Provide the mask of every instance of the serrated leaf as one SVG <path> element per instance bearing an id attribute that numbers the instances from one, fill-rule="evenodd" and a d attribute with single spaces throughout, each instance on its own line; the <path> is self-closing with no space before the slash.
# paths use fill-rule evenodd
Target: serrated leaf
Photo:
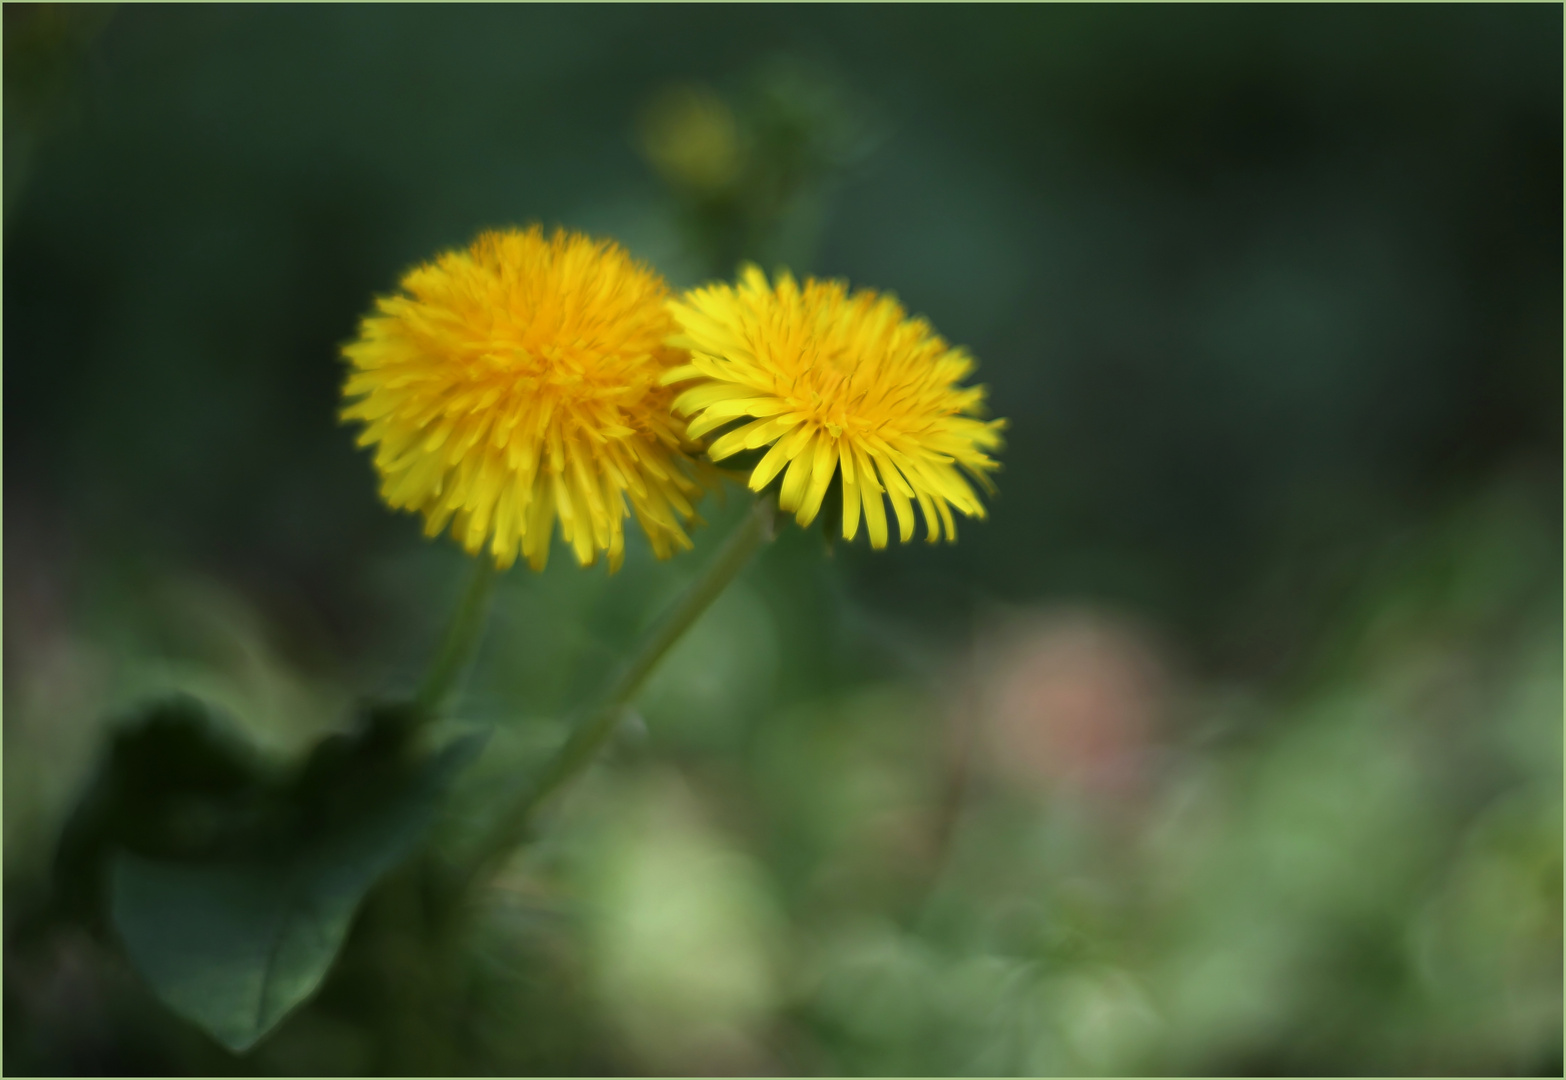
<path id="1" fill-rule="evenodd" d="M 187 863 L 150 859 L 121 850 L 113 863 L 110 886 L 112 918 L 133 964 L 162 1002 L 237 1053 L 249 1049 L 317 990 L 342 945 L 361 900 L 378 879 L 412 852 L 435 818 L 443 792 L 480 751 L 485 736 L 473 735 L 457 740 L 432 757 L 402 783 L 365 802 L 351 814 L 326 825 L 297 849 L 263 857 Z"/>

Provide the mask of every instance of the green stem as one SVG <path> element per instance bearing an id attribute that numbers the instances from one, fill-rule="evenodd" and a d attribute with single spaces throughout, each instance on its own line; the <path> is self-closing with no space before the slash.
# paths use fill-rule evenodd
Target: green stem
<path id="1" fill-rule="evenodd" d="M 489 597 L 496 572 L 493 560 L 483 553 L 476 557 L 474 571 L 464 594 L 448 625 L 439 648 L 414 699 L 415 710 L 420 716 L 433 717 L 441 711 L 470 658 L 485 621 Z"/>
<path id="2" fill-rule="evenodd" d="M 585 769 L 624 716 L 630 704 L 660 660 L 748 563 L 755 551 L 775 536 L 775 507 L 771 495 L 758 500 L 706 569 L 644 635 L 628 662 L 537 777 L 501 816 L 460 884 L 468 885 L 485 875 L 525 838 L 532 816 L 548 799 Z"/>

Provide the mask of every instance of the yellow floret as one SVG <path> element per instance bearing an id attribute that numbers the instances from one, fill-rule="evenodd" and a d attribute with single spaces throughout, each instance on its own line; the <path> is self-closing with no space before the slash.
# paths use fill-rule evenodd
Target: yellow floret
<path id="1" fill-rule="evenodd" d="M 889 533 L 884 501 L 889 499 L 904 543 L 914 535 L 914 502 L 922 511 L 929 540 L 957 537 L 952 510 L 982 519 L 986 511 L 964 474 L 991 491 L 988 475 L 999 466 L 986 452 L 1000 449 L 1004 420 L 980 420 L 985 388 L 958 385 L 975 367 L 966 351 L 950 346 L 922 319 L 909 318 L 894 298 L 863 289 L 850 294 L 843 282 L 807 280 L 802 288 L 784 271 L 772 287 L 758 267 L 747 266 L 737 287 L 723 284 L 694 289 L 669 305 L 682 331 L 669 342 L 690 352 L 690 361 L 662 376 L 665 384 L 691 383 L 674 402 L 674 409 L 690 418 L 689 437 L 699 438 L 726 428 L 708 447 L 714 462 L 746 450 L 768 449 L 750 475 L 749 486 L 759 492 L 782 472 L 778 504 L 803 526 L 813 521 L 835 476 L 840 478 L 843 496 L 843 537 L 852 540 L 862 512 L 872 547 L 885 547 Z"/>
<path id="2" fill-rule="evenodd" d="M 633 512 L 660 558 L 692 545 L 684 528 L 695 520 L 696 464 L 662 378 L 689 358 L 666 341 L 675 331 L 662 278 L 614 244 L 559 230 L 548 238 L 537 227 L 482 234 L 467 250 L 449 252 L 405 274 L 398 294 L 380 299 L 343 353 L 351 365 L 342 418 L 364 422 L 358 444 L 373 447 L 383 498 L 395 508 L 420 512 L 432 537 L 450 524 L 452 535 L 473 555 L 485 547 L 501 569 L 521 554 L 536 570 L 545 566 L 556 519 L 580 565 L 591 565 L 603 551 L 614 570 L 624 555 L 624 517 Z"/>

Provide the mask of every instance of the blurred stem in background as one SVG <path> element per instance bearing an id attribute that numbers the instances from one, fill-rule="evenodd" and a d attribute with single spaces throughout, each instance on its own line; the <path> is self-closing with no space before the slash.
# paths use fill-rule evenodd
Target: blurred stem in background
<path id="1" fill-rule="evenodd" d="M 728 277 L 742 261 L 754 261 L 772 269 L 780 264 L 807 273 L 819 245 L 829 195 L 839 178 L 873 151 L 879 140 L 869 110 L 827 71 L 782 55 L 762 65 L 738 94 L 725 94 L 697 81 L 667 85 L 643 107 L 636 138 L 644 158 L 667 186 L 689 246 L 711 276 Z"/>
<path id="2" fill-rule="evenodd" d="M 773 495 L 758 497 L 750 510 L 706 568 L 645 633 L 630 657 L 596 704 L 576 726 L 539 775 L 519 791 L 509 807 L 502 811 L 468 868 L 460 872 L 453 895 L 460 897 L 494 871 L 526 837 L 535 812 L 553 795 L 586 769 L 626 714 L 632 701 L 663 657 L 749 563 L 754 553 L 776 536 L 776 510 Z"/>
<path id="3" fill-rule="evenodd" d="M 467 588 L 447 627 L 441 643 L 414 700 L 416 714 L 425 720 L 439 715 L 469 662 L 485 624 L 494 581 L 497 573 L 493 560 L 482 553 L 477 559 Z"/>
<path id="4" fill-rule="evenodd" d="M 86 76 L 91 51 L 114 16 L 114 5 L 14 4 L 5 8 L 4 137 L 4 210 L 11 213 L 33 173 L 36 156 L 46 140 L 77 125 L 86 114 Z"/>

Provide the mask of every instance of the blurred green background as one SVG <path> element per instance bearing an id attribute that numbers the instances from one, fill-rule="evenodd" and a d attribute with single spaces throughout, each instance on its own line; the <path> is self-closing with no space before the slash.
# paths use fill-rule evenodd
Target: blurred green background
<path id="1" fill-rule="evenodd" d="M 4 6 L 5 538 L 4 571 L 5 1069 L 7 1073 L 1534 1074 L 1562 1072 L 1561 600 L 1562 14 L 1559 6 L 518 6 L 8 6 Z M 416 956 L 347 961 L 319 998 L 249 1056 L 235 1060 L 153 1002 L 109 945 L 78 927 L 45 922 L 53 844 L 118 714 L 170 688 L 204 696 L 280 758 L 344 724 L 354 698 L 411 689 L 468 571 L 460 550 L 379 505 L 368 459 L 337 420 L 341 343 L 405 268 L 488 228 L 539 221 L 616 237 L 683 288 L 751 259 L 892 291 L 978 357 L 995 413 L 1012 421 L 989 521 L 964 523 L 958 545 L 871 551 L 790 527 L 672 653 L 613 751 L 491 888 L 456 977 L 432 989 Z M 458 845 L 489 789 L 534 764 L 644 625 L 714 549 L 745 503 L 709 499 L 696 551 L 660 565 L 639 545 L 615 578 L 556 556 L 545 574 L 507 573 L 459 718 L 498 729 L 441 841 Z"/>

